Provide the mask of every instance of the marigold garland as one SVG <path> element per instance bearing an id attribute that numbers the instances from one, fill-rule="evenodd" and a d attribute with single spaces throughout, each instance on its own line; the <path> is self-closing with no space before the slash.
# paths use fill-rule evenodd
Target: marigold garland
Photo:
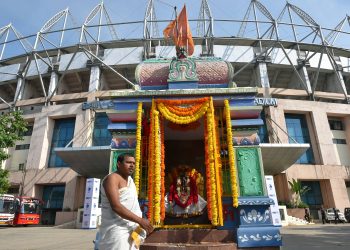
<path id="1" fill-rule="evenodd" d="M 156 225 L 159 225 L 161 220 L 160 221 L 161 192 L 161 150 L 160 143 L 161 143 L 160 139 L 159 112 L 155 110 L 154 110 L 153 114 L 154 122 L 154 144 L 155 142 L 154 149 L 154 160 L 155 158 L 154 167 L 154 221 Z"/>
<path id="2" fill-rule="evenodd" d="M 233 205 L 234 207 L 238 207 L 238 197 L 237 178 L 237 173 L 235 163 L 235 151 L 233 145 L 233 141 L 232 143 L 233 138 L 231 126 L 231 123 L 230 108 L 228 100 L 224 100 L 225 108 L 226 128 L 227 139 L 228 153 L 230 169 L 231 187 L 233 201 Z"/>
<path id="3" fill-rule="evenodd" d="M 208 97 L 205 97 L 201 98 L 193 99 L 175 100 L 156 100 L 157 103 L 162 103 L 166 105 L 174 105 L 178 106 L 185 105 L 192 105 L 200 103 L 203 103 L 209 101 L 210 98 Z"/>
<path id="4" fill-rule="evenodd" d="M 207 102 L 205 102 L 200 108 L 197 112 L 191 114 L 186 116 L 180 116 L 173 113 L 167 108 L 167 106 L 162 103 L 158 103 L 158 105 L 157 105 L 159 110 L 164 117 L 174 123 L 179 124 L 187 124 L 195 121 L 202 117 L 207 111 L 209 107 L 209 103 Z"/>
<path id="5" fill-rule="evenodd" d="M 213 225 L 218 225 L 218 218 L 217 201 L 216 196 L 217 198 L 217 193 L 215 185 L 216 185 L 215 176 L 215 156 L 213 138 L 213 131 L 214 127 L 212 122 L 213 118 L 211 110 L 207 113 L 207 119 L 208 139 L 208 143 L 209 155 L 208 153 L 209 159 L 209 169 L 210 175 L 209 179 L 210 179 L 211 202 L 211 212 L 212 216 L 211 220 Z"/>
<path id="6" fill-rule="evenodd" d="M 193 105 L 184 107 L 183 107 L 167 105 L 167 107 L 170 112 L 179 116 L 186 116 L 191 115 L 195 113 L 200 109 L 203 104 L 201 103 Z"/>
<path id="7" fill-rule="evenodd" d="M 212 211 L 211 207 L 212 201 L 211 191 L 210 178 L 210 173 L 209 154 L 209 150 L 208 143 L 209 145 L 208 138 L 208 127 L 207 118 L 205 115 L 204 119 L 205 133 L 204 137 L 205 141 L 205 157 L 206 175 L 206 182 L 207 200 L 208 216 L 209 220 L 212 220 Z"/>
<path id="8" fill-rule="evenodd" d="M 153 214 L 153 192 L 154 186 L 153 184 L 154 180 L 153 175 L 154 171 L 153 169 L 154 163 L 153 165 L 154 157 L 153 159 L 154 147 L 153 149 L 154 141 L 153 135 L 154 127 L 154 123 L 153 114 L 155 107 L 155 103 L 156 102 L 152 101 L 152 107 L 150 113 L 150 128 L 149 139 L 148 168 L 148 218 L 152 224 L 154 219 Z"/>
<path id="9" fill-rule="evenodd" d="M 136 139 L 135 158 L 135 171 L 134 180 L 137 192 L 139 193 L 140 189 L 140 172 L 141 152 L 141 146 L 142 140 L 141 140 L 142 120 L 142 102 L 139 102 L 138 104 L 137 115 L 137 124 Z"/>
<path id="10" fill-rule="evenodd" d="M 210 111 L 212 114 L 212 133 L 213 133 L 212 137 L 213 149 L 214 160 L 215 168 L 214 166 L 215 174 L 215 179 L 217 196 L 217 206 L 218 218 L 217 225 L 223 226 L 222 202 L 221 195 L 222 197 L 222 192 L 221 179 L 220 175 L 221 165 L 219 159 L 220 158 L 219 151 L 217 145 L 218 142 L 217 137 L 217 128 L 215 120 L 215 116 L 213 103 L 211 100 L 210 105 Z"/>
<path id="11" fill-rule="evenodd" d="M 161 117 L 160 124 L 160 128 L 161 146 L 161 221 L 164 221 L 165 217 L 165 155 L 164 136 L 164 123 L 162 118 Z"/>
<path id="12" fill-rule="evenodd" d="M 208 217 L 212 222 L 213 225 L 223 225 L 221 194 L 222 194 L 220 173 L 220 155 L 218 151 L 216 127 L 214 113 L 214 108 L 212 98 L 205 97 L 193 100 L 158 100 L 152 102 L 150 135 L 149 140 L 149 187 L 148 191 L 149 205 L 149 211 L 148 216 L 153 225 L 159 225 L 164 219 L 165 213 L 164 194 L 165 190 L 164 183 L 165 166 L 164 159 L 164 129 L 160 123 L 160 117 L 167 119 L 176 124 L 189 124 L 204 116 L 205 122 L 205 149 L 207 198 L 208 202 Z"/>

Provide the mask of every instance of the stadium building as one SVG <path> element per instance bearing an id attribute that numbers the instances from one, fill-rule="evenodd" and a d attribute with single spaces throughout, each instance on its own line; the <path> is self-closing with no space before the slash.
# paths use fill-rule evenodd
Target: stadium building
<path id="1" fill-rule="evenodd" d="M 302 196 L 302 200 L 310 206 L 312 217 L 317 218 L 317 209 L 335 207 L 343 211 L 345 207 L 350 207 L 350 125 L 350 49 L 342 44 L 349 39 L 350 16 L 345 16 L 335 28 L 323 28 L 301 8 L 289 3 L 285 5 L 278 17 L 274 17 L 260 1 L 252 0 L 248 6 L 242 19 L 222 19 L 213 15 L 207 0 L 202 0 L 200 10 L 193 10 L 188 3 L 189 12 L 199 11 L 198 19 L 189 19 L 195 45 L 193 57 L 197 59 L 197 69 L 202 71 L 197 85 L 186 85 L 182 88 L 164 85 L 168 72 L 164 72 L 164 64 L 176 56 L 175 47 L 163 38 L 161 32 L 170 20 L 157 20 L 157 1 L 148 0 L 143 20 L 118 23 L 114 23 L 103 2 L 97 5 L 87 16 L 84 23 L 79 26 L 72 21 L 69 9 L 62 10 L 45 23 L 35 35 L 24 36 L 11 24 L 0 28 L 0 115 L 12 109 L 22 110 L 29 126 L 23 141 L 19 141 L 14 148 L 7 149 L 12 156 L 1 165 L 10 172 L 11 193 L 36 197 L 44 200 L 42 224 L 59 224 L 76 219 L 78 209 L 83 207 L 86 179 L 92 177 L 101 178 L 110 171 L 110 147 L 112 135 L 108 130 L 110 120 L 118 121 L 118 115 L 128 122 L 137 112 L 110 112 L 111 106 L 142 100 L 149 111 L 152 98 L 201 97 L 207 95 L 216 96 L 231 96 L 250 93 L 256 96 L 254 105 L 261 107 L 263 125 L 259 130 L 261 154 L 265 174 L 273 175 L 278 201 L 284 204 L 291 202 L 292 196 L 288 181 L 301 180 L 302 185 L 310 187 L 310 191 Z M 200 147 L 187 138 L 175 134 L 169 139 L 184 141 L 183 151 L 193 150 L 189 145 Z M 226 27 L 227 33 L 223 35 L 214 34 L 221 27 Z M 143 32 L 127 33 L 141 25 Z M 223 105 L 219 97 L 215 105 Z M 234 10 L 234 3 L 226 8 Z M 204 64 L 209 61 L 213 62 L 210 66 Z"/>

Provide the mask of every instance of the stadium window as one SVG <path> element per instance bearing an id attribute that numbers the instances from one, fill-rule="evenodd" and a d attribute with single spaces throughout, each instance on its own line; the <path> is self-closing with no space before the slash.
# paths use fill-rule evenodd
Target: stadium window
<path id="1" fill-rule="evenodd" d="M 111 144 L 111 141 L 112 137 L 110 132 L 108 131 L 107 126 L 108 128 L 109 119 L 106 114 L 107 113 L 96 113 L 95 118 L 93 136 L 93 146 L 107 146 Z"/>
<path id="2" fill-rule="evenodd" d="M 75 118 L 70 118 L 66 119 L 63 119 L 55 120 L 55 122 L 51 145 L 48 168 L 55 167 L 68 167 L 68 164 L 61 159 L 56 153 L 54 150 L 59 147 L 64 147 L 73 139 L 74 133 L 75 122 Z M 72 145 L 71 143 L 70 148 Z"/>
<path id="3" fill-rule="evenodd" d="M 315 162 L 312 147 L 308 128 L 305 115 L 293 114 L 285 114 L 285 117 L 287 129 L 289 137 L 289 143 L 295 143 L 295 141 L 298 143 L 306 143 L 310 144 L 310 148 L 308 148 L 306 152 L 296 161 L 296 163 L 303 164 L 314 164 Z"/>
<path id="4" fill-rule="evenodd" d="M 261 143 L 269 143 L 269 138 L 266 122 L 265 116 L 265 112 L 263 111 L 262 111 L 260 116 L 264 123 L 264 125 L 259 127 L 258 132 L 258 133 L 260 140 Z"/>
<path id="5" fill-rule="evenodd" d="M 45 209 L 62 209 L 63 207 L 64 196 L 65 190 L 65 185 L 52 185 L 48 186 L 44 186 L 43 191 L 44 210 Z"/>
<path id="6" fill-rule="evenodd" d="M 344 131 L 344 129 L 343 122 L 341 120 L 333 119 L 329 119 L 328 122 L 329 120 L 329 125 L 331 130 L 337 130 Z"/>
<path id="7" fill-rule="evenodd" d="M 344 139 L 337 139 L 333 138 L 333 144 L 347 144 L 346 140 Z"/>
<path id="8" fill-rule="evenodd" d="M 34 126 L 31 125 L 27 126 L 27 131 L 22 133 L 21 132 L 21 136 L 31 136 L 33 131 L 33 127 Z"/>
<path id="9" fill-rule="evenodd" d="M 21 145 L 17 145 L 15 146 L 15 150 L 26 150 L 30 148 L 30 144 L 23 144 Z"/>
<path id="10" fill-rule="evenodd" d="M 22 163 L 18 165 L 18 170 L 20 171 L 24 171 L 24 163 Z"/>

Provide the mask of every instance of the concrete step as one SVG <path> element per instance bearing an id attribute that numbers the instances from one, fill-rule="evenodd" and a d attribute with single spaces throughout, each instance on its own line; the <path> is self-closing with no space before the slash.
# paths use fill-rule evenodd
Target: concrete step
<path id="1" fill-rule="evenodd" d="M 188 249 L 193 250 L 280 250 L 280 248 L 278 247 L 264 247 L 244 248 L 238 248 L 236 244 L 234 243 L 210 243 L 206 242 L 187 244 L 181 243 L 175 244 L 177 243 L 170 243 L 164 242 L 162 243 L 144 243 L 144 244 L 140 246 L 140 250 L 184 250 Z"/>
<path id="2" fill-rule="evenodd" d="M 237 250 L 237 247 L 235 243 L 214 243 L 210 242 L 192 243 L 168 243 L 165 242 L 161 243 L 144 243 L 140 248 L 140 250 L 183 250 L 187 249 L 194 250 Z"/>
<path id="3" fill-rule="evenodd" d="M 241 250 L 237 247 L 236 240 L 236 235 L 235 230 L 228 230 L 206 229 L 169 229 L 167 230 L 163 229 L 154 232 L 146 238 L 145 243 L 139 248 L 142 250 L 181 250 L 185 249 L 196 250 Z M 278 247 L 259 247 L 255 248 L 244 248 L 244 250 L 276 250 L 281 249 Z"/>
<path id="4" fill-rule="evenodd" d="M 233 243 L 237 240 L 235 238 L 236 236 L 235 231 L 231 230 L 204 229 L 171 229 L 167 230 L 160 230 L 154 232 L 146 238 L 146 243 L 161 243 L 165 242 L 170 243 L 195 243 L 208 242 L 219 243 L 217 242 L 226 243 Z"/>

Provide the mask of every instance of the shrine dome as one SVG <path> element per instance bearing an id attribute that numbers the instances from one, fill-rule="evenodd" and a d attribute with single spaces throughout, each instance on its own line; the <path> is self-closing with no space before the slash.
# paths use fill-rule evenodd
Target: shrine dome
<path id="1" fill-rule="evenodd" d="M 212 57 L 199 58 L 197 57 L 188 57 L 190 58 L 179 59 L 175 58 L 171 59 L 151 59 L 141 62 L 136 68 L 135 75 L 135 79 L 142 89 L 167 89 L 170 82 L 191 82 L 196 84 L 196 88 L 227 87 L 232 82 L 234 70 L 230 62 L 225 61 L 220 58 Z"/>

